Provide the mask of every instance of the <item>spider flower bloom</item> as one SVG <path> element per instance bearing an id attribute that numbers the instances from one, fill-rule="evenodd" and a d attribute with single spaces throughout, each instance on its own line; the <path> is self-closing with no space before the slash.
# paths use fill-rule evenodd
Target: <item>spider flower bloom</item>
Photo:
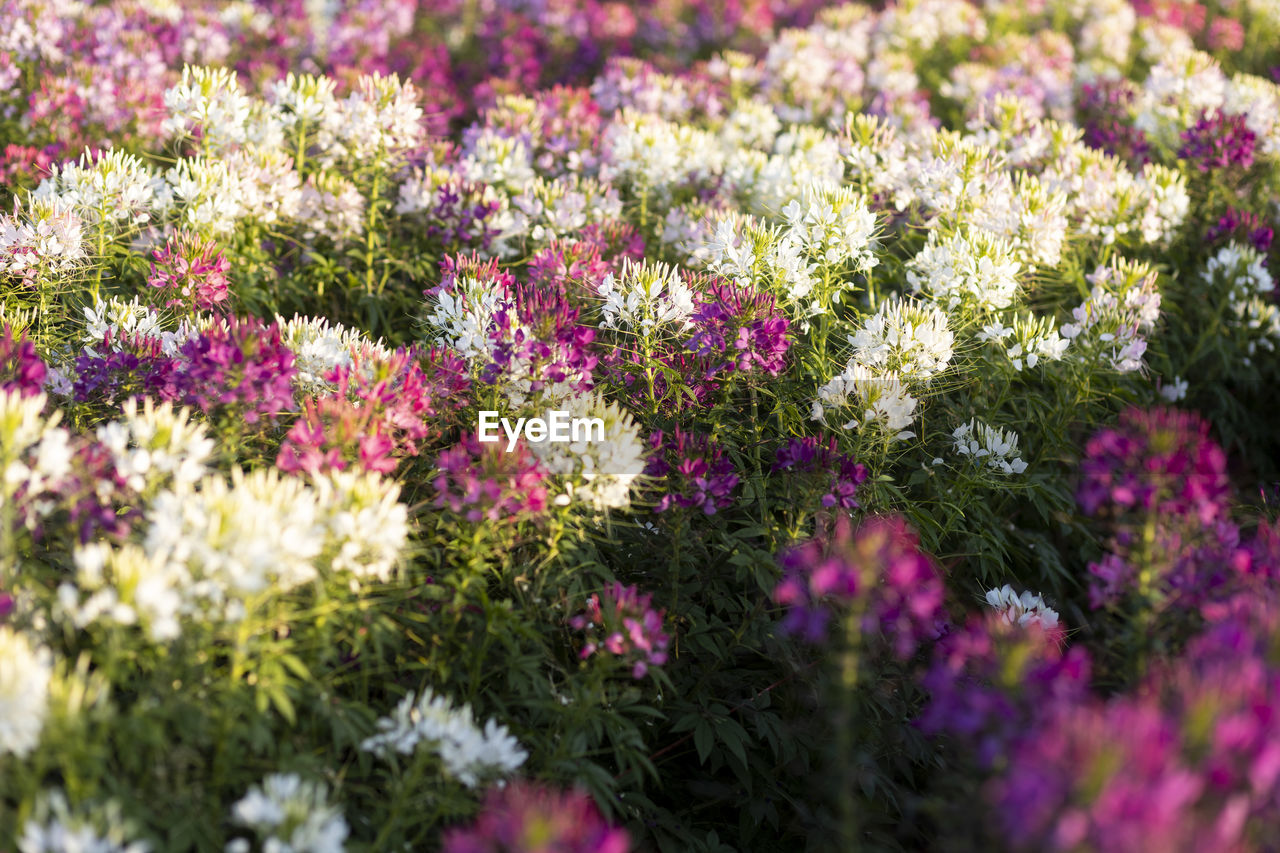
<path id="1" fill-rule="evenodd" d="M 479 817 L 471 827 L 450 830 L 443 838 L 443 853 L 608 853 L 627 853 L 631 848 L 629 837 L 625 830 L 611 826 L 605 821 L 588 795 L 580 792 L 562 792 L 517 780 L 508 786 L 491 788 Z"/>
<path id="2" fill-rule="evenodd" d="M 442 452 L 436 463 L 439 474 L 434 481 L 436 492 L 435 505 L 461 515 L 469 522 L 513 521 L 542 514 L 548 507 L 547 474 L 539 459 L 533 455 L 522 442 L 510 453 L 498 442 L 480 442 L 474 434 L 466 434 L 458 444 Z"/>
<path id="3" fill-rule="evenodd" d="M 1245 115 L 1230 115 L 1220 112 L 1205 112 L 1195 124 L 1182 133 L 1183 144 L 1178 153 L 1179 157 L 1187 160 L 1203 173 L 1235 167 L 1243 171 L 1253 165 L 1257 136 L 1247 125 Z"/>
<path id="4" fill-rule="evenodd" d="M 895 517 L 874 517 L 855 528 L 844 516 L 838 518 L 830 535 L 788 549 L 779 557 L 784 576 L 772 595 L 775 601 L 789 608 L 783 627 L 786 632 L 803 634 L 810 642 L 822 642 L 831 619 L 861 603 L 863 607 L 861 630 L 867 635 L 882 635 L 895 655 L 901 659 L 910 658 L 922 644 L 936 638 L 943 619 L 943 583 L 934 562 L 919 550 L 917 538 L 902 519 Z"/>
<path id="5" fill-rule="evenodd" d="M 777 450 L 772 472 L 791 471 L 797 474 L 806 475 L 815 480 L 822 491 L 821 503 L 824 508 L 838 507 L 851 510 L 859 506 L 855 496 L 857 489 L 867 478 L 867 468 L 849 457 L 836 451 L 836 440 L 833 436 L 825 445 L 814 437 L 792 438 Z"/>
<path id="6" fill-rule="evenodd" d="M 771 295 L 725 282 L 713 283 L 703 294 L 691 318 L 695 331 L 686 346 L 689 350 L 719 363 L 712 372 L 764 373 L 774 377 L 783 371 L 789 342 L 786 336 L 789 322 L 777 308 L 775 300 Z"/>
<path id="7" fill-rule="evenodd" d="M 635 679 L 642 679 L 651 665 L 660 666 L 666 662 L 669 638 L 662 628 L 664 612 L 650 608 L 651 594 L 640 594 L 636 586 L 624 586 L 616 581 L 600 595 L 593 594 L 588 600 L 585 612 L 570 619 L 570 626 L 584 633 L 588 641 L 580 653 L 580 658 L 585 659 L 602 650 L 633 664 L 632 674 Z"/>
<path id="8" fill-rule="evenodd" d="M 1226 513 L 1229 490 L 1225 453 L 1209 436 L 1209 425 L 1195 414 L 1159 407 L 1145 410 L 1132 408 L 1122 414 L 1116 427 L 1102 430 L 1087 443 L 1081 465 L 1082 479 L 1076 496 L 1085 514 L 1124 513 L 1133 510 L 1158 513 L 1167 516 L 1193 516 L 1206 525 Z"/>
<path id="9" fill-rule="evenodd" d="M 717 510 L 730 504 L 739 481 L 732 462 L 726 455 L 723 447 L 705 436 L 684 431 L 677 427 L 669 438 L 659 429 L 650 436 L 650 444 L 655 452 L 650 458 L 645 474 L 654 477 L 665 477 L 667 490 L 655 508 L 655 512 L 663 512 L 674 506 L 700 509 L 705 515 L 714 515 Z"/>
<path id="10" fill-rule="evenodd" d="M 293 410 L 295 405 L 291 381 L 295 372 L 293 353 L 282 341 L 278 324 L 266 326 L 254 319 L 233 319 L 217 323 L 182 346 L 181 353 L 186 358 L 185 375 L 189 383 L 188 402 L 209 414 L 217 412 L 234 413 L 248 424 L 255 424 L 264 418 L 273 420 L 280 413 Z"/>
<path id="11" fill-rule="evenodd" d="M 1240 210 L 1229 206 L 1216 225 L 1211 226 L 1207 234 L 1207 243 L 1217 243 L 1224 238 L 1234 238 L 1234 242 L 1250 244 L 1262 257 L 1263 265 L 1274 241 L 1274 230 L 1260 217 L 1256 213 Z"/>
<path id="12" fill-rule="evenodd" d="M 154 250 L 148 283 L 151 287 L 168 291 L 165 303 L 167 307 L 181 306 L 204 310 L 212 309 L 228 299 L 227 274 L 231 265 L 213 241 L 183 232 L 179 232 L 169 238 L 163 247 Z"/>
<path id="13" fill-rule="evenodd" d="M 1065 648 L 1063 628 L 1038 620 L 1010 621 L 1007 611 L 989 611 L 973 616 L 966 624 L 950 631 L 934 648 L 928 670 L 920 682 L 930 695 L 916 724 L 928 735 L 951 734 L 972 747 L 980 764 L 989 768 L 1019 733 L 1051 705 L 1076 703 L 1088 693 L 1091 660 L 1081 647 Z"/>
<path id="14" fill-rule="evenodd" d="M 41 393 L 47 373 L 47 367 L 36 351 L 33 343 L 27 339 L 24 332 L 15 333 L 11 325 L 6 323 L 0 336 L 0 390 L 15 390 L 25 397 Z"/>

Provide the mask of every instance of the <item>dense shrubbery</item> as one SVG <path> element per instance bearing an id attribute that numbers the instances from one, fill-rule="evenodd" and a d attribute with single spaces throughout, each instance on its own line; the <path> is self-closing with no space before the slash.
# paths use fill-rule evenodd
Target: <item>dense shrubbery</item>
<path id="1" fill-rule="evenodd" d="M 1275 432 L 1269 417 L 1280 325 L 1270 264 L 1280 185 L 1280 87 L 1267 79 L 1280 26 L 1275 4 L 910 2 L 883 8 L 822 3 L 374 2 L 348 5 L 7 2 L 0 5 L 0 175 L 0 684 L 0 850 L 545 851 L 860 849 L 1270 850 L 1280 830 L 1280 674 Z M 481 440 L 480 411 L 528 419 L 554 409 L 600 421 L 601 435 L 569 443 Z"/>

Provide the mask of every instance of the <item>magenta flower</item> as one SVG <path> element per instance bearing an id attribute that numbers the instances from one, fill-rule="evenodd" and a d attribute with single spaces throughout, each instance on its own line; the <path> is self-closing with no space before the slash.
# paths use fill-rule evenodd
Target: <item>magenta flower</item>
<path id="1" fill-rule="evenodd" d="M 694 333 L 686 345 L 688 349 L 713 363 L 711 374 L 735 372 L 746 374 L 758 372 L 776 377 L 783 369 L 789 342 L 786 335 L 790 323 L 777 308 L 773 297 L 764 292 L 754 292 L 730 283 L 717 281 L 710 284 L 701 296 L 692 318 Z"/>
<path id="2" fill-rule="evenodd" d="M 1204 112 L 1195 124 L 1182 133 L 1183 144 L 1178 153 L 1179 157 L 1187 160 L 1203 173 L 1230 168 L 1247 169 L 1253 164 L 1255 147 L 1257 142 L 1256 134 L 1247 126 L 1246 117 L 1242 115 L 1228 115 L 1220 111 Z"/>
<path id="3" fill-rule="evenodd" d="M 289 472 L 341 470 L 353 465 L 363 470 L 392 473 L 403 459 L 419 456 L 425 444 L 436 442 L 450 425 L 450 414 L 465 403 L 470 386 L 466 365 L 456 354 L 443 350 L 402 349 L 388 355 L 365 351 L 357 353 L 351 365 L 336 367 L 325 379 L 336 386 L 330 395 L 304 400 L 301 414 L 282 443 L 276 466 Z"/>
<path id="4" fill-rule="evenodd" d="M 491 790 L 475 823 L 471 827 L 446 831 L 443 841 L 443 853 L 627 853 L 631 848 L 629 837 L 625 830 L 610 826 L 603 818 L 589 795 L 579 792 L 561 792 L 529 782 L 516 781 L 506 786 Z"/>
<path id="5" fill-rule="evenodd" d="M 944 590 L 940 574 L 931 559 L 919 551 L 916 536 L 899 517 L 871 517 L 855 528 L 842 514 L 828 535 L 785 550 L 779 559 L 784 576 L 772 594 L 775 601 L 788 609 L 782 630 L 803 635 L 809 642 L 823 642 L 830 621 L 857 608 L 862 610 L 861 629 L 867 636 L 881 638 L 898 658 L 909 659 L 922 644 L 938 637 L 945 618 L 943 607 Z"/>
<path id="6" fill-rule="evenodd" d="M 538 459 L 521 442 L 509 453 L 501 442 L 480 442 L 475 435 L 467 433 L 457 445 L 442 452 L 435 463 L 439 472 L 434 481 L 436 507 L 446 508 L 471 522 L 511 522 L 536 517 L 545 512 L 548 506 L 547 473 Z"/>
<path id="7" fill-rule="evenodd" d="M 46 365 L 36 352 L 34 344 L 26 338 L 25 332 L 15 334 L 10 324 L 5 323 L 0 334 L 0 390 L 10 391 L 15 389 L 24 396 L 32 396 L 41 392 L 48 371 Z"/>
<path id="8" fill-rule="evenodd" d="M 825 508 L 853 509 L 859 506 L 856 497 L 857 488 L 866 480 L 867 472 L 864 466 L 836 450 L 836 440 L 833 436 L 824 445 L 815 437 L 806 436 L 789 440 L 776 451 L 776 456 L 772 471 L 789 471 L 815 482 L 817 490 L 821 493 L 820 503 Z"/>
<path id="9" fill-rule="evenodd" d="M 1206 525 L 1226 512 L 1229 493 L 1225 453 L 1209 436 L 1209 426 L 1195 414 L 1155 407 L 1149 410 L 1131 409 L 1122 414 L 1116 427 L 1100 431 L 1086 445 L 1078 496 L 1081 507 L 1088 515 L 1126 515 L 1132 512 L 1153 513 L 1168 517 L 1193 516 Z"/>
<path id="10" fill-rule="evenodd" d="M 663 512 L 674 506 L 700 509 L 705 515 L 712 515 L 732 502 L 739 480 L 733 464 L 722 446 L 703 435 L 684 431 L 678 427 L 668 437 L 659 429 L 650 436 L 650 445 L 655 451 L 649 458 L 645 473 L 650 476 L 665 478 L 663 494 L 655 508 L 655 512 Z"/>
<path id="11" fill-rule="evenodd" d="M 186 402 L 211 415 L 227 415 L 253 425 L 264 419 L 274 421 L 278 415 L 295 409 L 292 380 L 295 373 L 293 352 L 282 342 L 278 325 L 265 326 L 258 320 L 232 318 L 216 323 L 201 334 L 190 339 L 180 349 L 185 362 L 183 371 L 187 387 Z"/>
<path id="12" fill-rule="evenodd" d="M 179 232 L 170 237 L 164 246 L 154 250 L 148 283 L 151 287 L 167 291 L 165 305 L 169 307 L 181 306 L 189 309 L 210 310 L 228 299 L 227 273 L 231 265 L 213 241 L 183 232 Z"/>
<path id="13" fill-rule="evenodd" d="M 631 664 L 633 678 L 640 679 L 646 675 L 650 666 L 659 666 L 666 663 L 669 637 L 663 630 L 664 611 L 651 609 L 651 594 L 640 594 L 636 586 L 624 586 L 616 581 L 600 595 L 594 594 L 588 599 L 585 612 L 572 618 L 569 623 L 572 628 L 583 632 L 586 642 L 579 656 L 584 660 L 602 650 Z"/>

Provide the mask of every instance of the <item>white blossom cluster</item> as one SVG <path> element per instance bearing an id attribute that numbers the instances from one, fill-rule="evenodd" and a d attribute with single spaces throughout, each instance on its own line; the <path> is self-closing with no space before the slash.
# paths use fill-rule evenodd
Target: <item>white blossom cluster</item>
<path id="1" fill-rule="evenodd" d="M 261 784 L 251 787 L 244 797 L 234 804 L 231 811 L 232 823 L 253 831 L 262 845 L 261 849 L 275 853 L 342 853 L 350 830 L 340 808 L 330 801 L 328 788 L 323 782 L 304 779 L 297 774 L 268 774 Z M 247 838 L 236 838 L 225 846 L 226 853 L 249 853 L 253 848 Z"/>
<path id="2" fill-rule="evenodd" d="M 605 328 L 622 330 L 648 337 L 659 327 L 687 328 L 695 309 L 693 292 L 681 278 L 677 269 L 667 264 L 648 262 L 638 263 L 626 260 L 618 276 L 608 273 L 598 286 L 598 295 L 602 300 L 600 325 Z"/>
<path id="3" fill-rule="evenodd" d="M 184 320 L 175 331 L 163 328 L 163 319 L 152 307 L 143 304 L 135 297 L 127 302 L 113 295 L 106 302 L 96 298 L 93 306 L 83 307 L 84 329 L 80 341 L 91 352 L 102 345 L 107 333 L 111 335 L 113 349 L 119 351 L 124 345 L 120 340 L 121 336 L 153 340 L 159 343 L 164 355 L 175 355 L 184 343 L 194 335 L 197 330 Z"/>
<path id="4" fill-rule="evenodd" d="M 528 754 L 504 726 L 490 718 L 481 729 L 469 705 L 455 707 L 445 696 L 436 696 L 429 687 L 417 695 L 411 693 L 405 696 L 389 717 L 378 719 L 379 733 L 362 742 L 361 749 L 386 757 L 394 753 L 411 756 L 423 743 L 438 755 L 448 774 L 469 788 L 476 788 L 486 781 L 510 775 L 523 765 Z"/>
<path id="5" fill-rule="evenodd" d="M 11 754 L 19 758 L 25 757 L 38 746 L 48 709 L 49 687 L 53 672 L 53 657 L 49 650 L 32 644 L 25 635 L 6 625 L 0 625 L 0 756 Z"/>
<path id="6" fill-rule="evenodd" d="M 639 428 L 630 414 L 615 402 L 608 402 L 596 391 L 568 400 L 564 405 L 571 418 L 600 418 L 603 422 L 603 438 L 597 441 L 597 430 L 583 430 L 580 440 L 567 442 L 531 441 L 529 447 L 552 475 L 556 476 L 564 491 L 554 499 L 558 505 L 582 504 L 597 511 L 630 506 L 632 486 L 643 472 L 646 462 L 644 443 L 639 434 Z"/>
<path id="7" fill-rule="evenodd" d="M 791 200 L 780 212 L 789 234 L 799 243 L 808 257 L 817 263 L 832 267 L 848 266 L 855 272 L 866 272 L 879 264 L 875 252 L 878 247 L 876 236 L 878 224 L 876 216 L 862 196 L 850 187 L 827 190 L 812 185 L 804 189 L 800 198 Z"/>
<path id="8" fill-rule="evenodd" d="M 137 398 L 131 398 L 122 404 L 121 418 L 98 427 L 96 433 L 99 443 L 111 453 L 117 473 L 129 489 L 141 495 L 151 495 L 164 488 L 180 493 L 188 491 L 208 473 L 215 446 L 202 423 L 191 422 L 189 409 L 176 409 L 168 402 L 157 404 L 148 397 L 140 406 Z"/>
<path id="9" fill-rule="evenodd" d="M 128 824 L 122 817 L 118 804 L 113 802 L 102 808 L 72 808 L 62 791 L 53 791 L 41 797 L 37 802 L 35 813 L 24 823 L 22 834 L 17 840 L 17 850 L 21 853 L 149 853 L 151 846 L 144 841 L 130 841 L 132 833 Z"/>
<path id="10" fill-rule="evenodd" d="M 1000 614 L 1000 618 L 1008 624 L 1023 626 L 1034 624 L 1046 629 L 1055 628 L 1059 623 L 1059 614 L 1047 605 L 1042 597 L 1029 591 L 1024 591 L 1020 594 L 1007 584 L 1000 588 L 987 591 L 985 597 L 986 602 Z"/>
<path id="11" fill-rule="evenodd" d="M 79 629 L 103 618 L 122 625 L 142 624 L 153 641 L 163 641 L 180 636 L 184 617 L 239 622 L 257 597 L 283 593 L 321 577 L 345 578 L 355 590 L 363 582 L 389 580 L 401 558 L 409 533 L 407 510 L 399 501 L 399 486 L 376 474 L 337 472 L 307 480 L 264 469 L 245 474 L 235 469 L 230 482 L 218 474 L 205 477 L 194 489 L 162 491 L 148 504 L 142 541 L 115 548 L 99 541 L 78 547 L 74 554 L 76 575 L 57 590 L 61 609 Z"/>
<path id="12" fill-rule="evenodd" d="M 894 372 L 877 373 L 857 362 L 850 362 L 842 373 L 820 388 L 812 409 L 812 419 L 826 424 L 828 413 L 843 412 L 839 417 L 850 419 L 838 425 L 841 429 L 879 430 L 892 442 L 914 437 L 915 433 L 907 428 L 913 423 L 919 402 L 907 389 Z"/>
<path id="13" fill-rule="evenodd" d="M 927 244 L 907 265 L 907 280 L 915 293 L 925 292 L 927 296 L 949 310 L 968 304 L 981 311 L 1005 308 L 1011 304 L 1018 292 L 1020 264 L 1014 259 L 1009 245 L 979 232 L 968 237 L 959 233 L 942 237 L 935 231 L 930 233 Z"/>
<path id="14" fill-rule="evenodd" d="M 849 339 L 854 349 L 854 361 L 880 371 L 895 371 L 905 382 L 927 381 L 943 371 L 949 366 L 954 352 L 955 336 L 948 326 L 948 315 L 937 306 L 905 299 L 885 300 L 876 313 L 865 318 L 860 327 Z"/>
<path id="15" fill-rule="evenodd" d="M 1157 275 L 1146 264 L 1122 262 L 1096 269 L 1087 279 L 1093 285 L 1089 298 L 1073 310 L 1073 322 L 1060 326 L 1061 335 L 1070 340 L 1076 357 L 1081 359 L 1098 358 L 1117 372 L 1126 373 L 1141 370 L 1147 345 L 1145 336 L 1153 329 L 1160 316 L 1161 295 L 1156 288 Z"/>
<path id="16" fill-rule="evenodd" d="M 173 202 L 173 191 L 161 176 L 155 173 L 134 155 L 112 149 L 94 154 L 84 153 L 79 160 L 53 166 L 49 177 L 45 178 L 31 194 L 32 200 L 46 203 L 58 209 L 72 212 L 87 225 L 114 228 L 128 228 L 141 226 L 166 213 Z"/>
<path id="17" fill-rule="evenodd" d="M 452 288 L 441 290 L 428 300 L 424 319 L 430 339 L 457 352 L 469 361 L 484 363 L 492 353 L 494 344 L 490 337 L 495 313 L 503 307 L 506 298 L 500 286 L 493 281 L 471 275 L 458 276 Z"/>
<path id="18" fill-rule="evenodd" d="M 41 517 L 47 516 L 57 508 L 57 503 L 46 494 L 57 490 L 71 469 L 71 434 L 58 425 L 61 413 L 55 409 L 48 417 L 44 413 L 46 395 L 40 394 L 25 397 L 16 389 L 0 389 L 0 508 L 19 511 L 20 515 L 16 520 L 30 527 Z"/>
<path id="19" fill-rule="evenodd" d="M 72 209 L 60 207 L 49 199 L 41 200 L 33 199 L 25 210 L 16 203 L 13 214 L 0 214 L 0 276 L 8 275 L 21 280 L 28 287 L 71 273 L 83 263 L 86 257 L 81 219 Z"/>
<path id="20" fill-rule="evenodd" d="M 373 342 L 361 331 L 349 328 L 323 317 L 306 317 L 296 315 L 287 321 L 277 314 L 275 319 L 280 329 L 282 342 L 294 354 L 296 374 L 293 382 L 302 394 L 322 395 L 334 389 L 325 377 L 338 367 L 349 367 L 358 353 L 366 353 L 380 358 L 389 354 L 382 342 Z"/>
<path id="21" fill-rule="evenodd" d="M 1225 292 L 1227 302 L 1248 338 L 1246 345 L 1249 361 L 1260 349 L 1272 353 L 1280 341 L 1280 312 L 1274 301 L 1275 281 L 1265 265 L 1266 258 L 1252 246 L 1232 242 L 1217 251 L 1207 262 L 1202 276 L 1206 283 Z"/>
<path id="22" fill-rule="evenodd" d="M 1027 463 L 1021 459 L 1018 448 L 1019 437 L 1016 432 L 998 427 L 993 427 L 976 418 L 957 427 L 952 434 L 955 451 L 976 461 L 984 467 L 1003 474 L 1020 474 L 1027 469 Z"/>
<path id="23" fill-rule="evenodd" d="M 723 150 L 718 140 L 711 134 L 687 125 L 666 121 L 656 116 L 627 110 L 620 114 L 606 130 L 604 139 L 605 161 L 601 175 L 627 183 L 643 193 L 652 193 L 659 201 L 668 198 L 674 189 L 686 185 L 699 183 L 723 171 Z"/>
<path id="24" fill-rule="evenodd" d="M 1014 316 L 1012 326 L 1006 326 L 1000 318 L 984 325 L 975 336 L 978 341 L 991 342 L 1002 348 L 1004 353 L 1015 370 L 1020 371 L 1036 367 L 1042 361 L 1057 361 L 1063 358 L 1070 344 L 1070 340 L 1063 337 L 1055 327 L 1052 317 L 1036 318 L 1030 314 Z"/>

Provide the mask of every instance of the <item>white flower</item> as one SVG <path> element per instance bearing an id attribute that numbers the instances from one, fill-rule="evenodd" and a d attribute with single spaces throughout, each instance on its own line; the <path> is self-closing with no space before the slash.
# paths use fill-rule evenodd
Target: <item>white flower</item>
<path id="1" fill-rule="evenodd" d="M 952 431 L 955 450 L 960 454 L 977 460 L 985 467 L 1004 474 L 1022 473 L 1028 467 L 1018 454 L 1019 437 L 1015 431 L 990 426 L 975 418 Z"/>
<path id="2" fill-rule="evenodd" d="M 985 595 L 986 602 L 1000 613 L 1000 618 L 1007 623 L 1020 625 L 1037 624 L 1043 628 L 1049 629 L 1057 626 L 1059 622 L 1059 614 L 1047 605 L 1040 595 L 1025 591 L 1020 594 L 1016 593 L 1010 585 L 1006 584 L 1002 588 L 989 590 Z"/>
<path id="3" fill-rule="evenodd" d="M 468 787 L 475 788 L 487 779 L 509 775 L 522 766 L 528 754 L 505 727 L 490 719 L 482 729 L 478 727 L 469 704 L 456 709 L 446 697 L 434 695 L 428 687 L 417 697 L 412 693 L 405 696 L 390 717 L 382 717 L 377 724 L 379 733 L 363 741 L 360 748 L 386 757 L 394 752 L 410 756 L 423 743 L 438 753 L 448 773 Z"/>
<path id="4" fill-rule="evenodd" d="M 629 506 L 631 488 L 646 466 L 645 447 L 639 436 L 639 429 L 629 413 L 619 407 L 616 402 L 608 402 L 596 391 L 568 401 L 565 406 L 571 418 L 600 419 L 604 429 L 584 429 L 576 442 L 529 441 L 529 447 L 551 474 L 556 476 L 565 490 L 561 504 L 572 502 L 582 503 L 598 511 Z"/>
<path id="5" fill-rule="evenodd" d="M 76 162 L 68 162 L 52 168 L 50 176 L 42 181 L 32 194 L 32 199 L 46 202 L 57 208 L 73 211 L 79 219 L 91 226 L 100 225 L 125 228 L 147 224 L 157 214 L 166 211 L 171 200 L 164 181 L 147 167 L 140 158 L 111 148 L 93 155 L 86 153 Z"/>
<path id="6" fill-rule="evenodd" d="M 601 325 L 606 328 L 625 330 L 647 336 L 657 327 L 668 325 L 676 329 L 688 328 L 694 309 L 693 292 L 684 282 L 675 268 L 665 264 L 644 262 L 636 263 L 626 260 L 619 276 L 608 273 L 599 285 L 598 294 L 603 298 Z"/>
<path id="7" fill-rule="evenodd" d="M 942 237 L 935 231 L 930 233 L 928 243 L 907 265 L 907 279 L 915 292 L 923 291 L 950 310 L 965 301 L 982 310 L 998 309 L 1009 306 L 1018 292 L 1020 264 L 1013 257 L 1009 244 L 980 232 L 968 237 L 958 233 Z"/>
<path id="8" fill-rule="evenodd" d="M 33 647 L 26 637 L 7 626 L 0 625 L 0 755 L 9 753 L 23 759 L 38 745 L 47 710 L 49 688 L 53 667 L 53 657 L 48 649 Z"/>
<path id="9" fill-rule="evenodd" d="M 1171 381 L 1161 386 L 1159 390 L 1161 397 L 1168 402 L 1176 402 L 1185 399 L 1189 386 L 1189 382 L 1181 377 L 1174 377 Z"/>
<path id="10" fill-rule="evenodd" d="M 904 381 L 926 381 L 946 369 L 953 355 L 954 335 L 948 328 L 947 315 L 936 306 L 902 299 L 892 299 L 884 302 L 877 313 L 865 318 L 860 329 L 849 339 L 854 348 L 853 361 L 878 371 L 894 372 Z"/>
<path id="11" fill-rule="evenodd" d="M 19 853 L 148 853 L 150 846 L 145 842 L 127 840 L 132 833 L 127 823 L 122 818 L 118 804 L 111 802 L 104 807 L 71 810 L 61 790 L 39 797 L 34 813 L 23 826 L 23 834 L 16 840 Z"/>
<path id="12" fill-rule="evenodd" d="M 122 420 L 107 423 L 97 429 L 97 438 L 112 454 L 117 470 L 130 489 L 142 494 L 162 488 L 185 492 L 208 472 L 207 462 L 212 456 L 215 445 L 203 424 L 191 422 L 189 409 L 176 409 L 168 402 L 157 405 L 150 397 L 145 400 L 140 411 L 138 400 L 132 397 L 122 405 Z"/>
<path id="13" fill-rule="evenodd" d="M 14 214 L 0 214 L 0 277 L 6 273 L 20 279 L 28 286 L 35 286 L 39 280 L 67 274 L 80 266 L 86 258 L 81 219 L 72 209 L 61 207 L 53 201 L 33 198 L 25 211 L 15 202 Z"/>
<path id="14" fill-rule="evenodd" d="M 284 853 L 342 853 L 350 829 L 339 808 L 329 802 L 328 788 L 323 782 L 306 780 L 295 774 L 270 774 L 260 786 L 255 786 L 233 806 L 231 818 L 234 823 L 251 829 L 263 843 L 263 849 Z M 228 845 L 228 849 L 241 849 L 241 845 Z"/>
<path id="15" fill-rule="evenodd" d="M 339 118 L 334 124 L 335 141 L 333 151 L 358 162 L 398 156 L 420 144 L 425 136 L 418 92 L 410 81 L 402 81 L 395 75 L 388 77 L 376 74 L 363 76 L 357 81 L 351 94 L 340 103 Z"/>
<path id="16" fill-rule="evenodd" d="M 377 474 L 348 470 L 315 477 L 313 482 L 320 509 L 318 519 L 325 539 L 321 557 L 331 573 L 347 573 L 355 580 L 375 579 L 387 583 L 401 560 L 409 535 L 408 509 L 399 501 L 400 488 L 395 480 Z"/>
<path id="17" fill-rule="evenodd" d="M 849 263 L 855 271 L 867 271 L 879 264 L 875 252 L 878 247 L 876 239 L 877 219 L 864 198 L 849 188 L 830 189 L 814 186 L 805 188 L 799 199 L 793 199 L 781 211 L 789 233 L 798 241 L 810 259 L 824 266 L 836 266 Z"/>
<path id="18" fill-rule="evenodd" d="M 169 114 L 162 127 L 165 134 L 171 136 L 185 136 L 199 129 L 201 146 L 207 150 L 217 152 L 231 146 L 243 144 L 248 140 L 248 124 L 254 103 L 240 88 L 235 71 L 222 67 L 214 68 L 185 66 L 179 83 L 164 92 L 164 105 Z"/>
<path id="19" fill-rule="evenodd" d="M 489 336 L 496 312 L 505 305 L 506 295 L 499 282 L 470 275 L 465 275 L 458 278 L 451 289 L 439 291 L 428 303 L 424 319 L 432 338 L 438 343 L 454 350 L 476 366 L 487 364 L 495 345 Z"/>
<path id="20" fill-rule="evenodd" d="M 322 317 L 305 317 L 298 315 L 287 321 L 277 314 L 275 318 L 280 328 L 282 342 L 294 353 L 296 374 L 293 382 L 303 394 L 320 395 L 331 392 L 334 386 L 325 379 L 336 367 L 350 367 L 357 352 L 367 352 L 376 358 L 385 357 L 390 354 L 381 341 L 373 342 L 361 331 L 349 328 Z"/>
<path id="21" fill-rule="evenodd" d="M 905 429 L 912 424 L 919 401 L 910 395 L 894 373 L 877 374 L 860 364 L 851 361 L 844 372 L 818 390 L 818 398 L 814 403 L 812 419 L 825 422 L 828 413 L 851 409 L 852 418 L 840 425 L 842 429 L 878 429 L 883 431 L 891 442 L 913 437 L 915 433 Z"/>

